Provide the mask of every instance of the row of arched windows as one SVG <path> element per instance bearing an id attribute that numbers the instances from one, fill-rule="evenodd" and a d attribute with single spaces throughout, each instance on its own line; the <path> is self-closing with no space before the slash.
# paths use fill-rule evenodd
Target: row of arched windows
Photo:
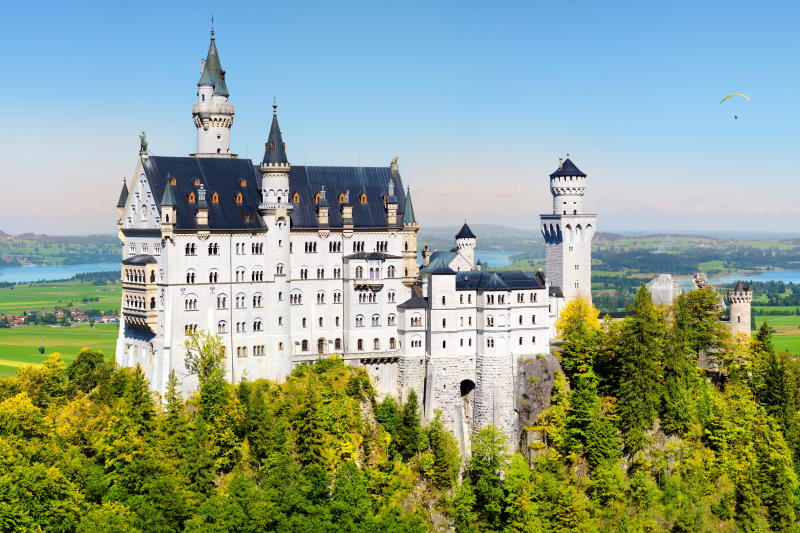
<path id="1" fill-rule="evenodd" d="M 307 241 L 309 242 L 305 242 L 305 252 L 308 253 L 316 253 L 317 251 L 317 242 L 313 241 Z"/>
<path id="2" fill-rule="evenodd" d="M 331 241 L 333 242 L 329 242 L 329 252 L 333 253 L 337 253 L 341 252 L 341 241 Z"/>
<path id="3" fill-rule="evenodd" d="M 136 283 L 146 283 L 146 275 L 144 270 L 136 269 L 124 269 L 124 275 L 127 282 Z M 151 270 L 150 277 L 150 283 L 155 283 L 155 272 Z"/>
<path id="4" fill-rule="evenodd" d="M 381 320 L 380 315 L 374 314 L 371 318 L 371 324 L 373 327 L 377 327 L 381 326 Z M 355 327 L 364 327 L 364 315 L 356 315 L 355 320 Z M 396 315 L 390 313 L 387 317 L 387 325 L 391 326 L 396 324 Z"/>

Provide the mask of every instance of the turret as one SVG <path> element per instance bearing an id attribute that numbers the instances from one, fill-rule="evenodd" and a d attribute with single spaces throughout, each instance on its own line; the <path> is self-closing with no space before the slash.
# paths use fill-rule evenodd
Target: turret
<path id="1" fill-rule="evenodd" d="M 462 227 L 455 237 L 456 247 L 457 251 L 474 267 L 474 260 L 476 243 L 477 237 L 471 230 L 467 224 L 466 219 Z"/>
<path id="2" fill-rule="evenodd" d="M 734 288 L 728 291 L 729 313 L 729 328 L 733 336 L 744 336 L 748 338 L 751 336 L 751 314 L 752 290 L 740 280 Z"/>
<path id="3" fill-rule="evenodd" d="M 176 203 L 173 188 L 173 179 L 168 174 L 166 186 L 160 202 L 161 214 L 161 222 L 162 238 L 172 238 L 177 216 L 176 207 Z"/>
<path id="4" fill-rule="evenodd" d="M 583 213 L 583 197 L 586 189 L 587 179 L 587 175 L 577 168 L 571 160 L 568 158 L 561 161 L 558 169 L 550 174 L 550 189 L 553 196 L 553 214 L 570 215 L 577 215 Z"/>
<path id="5" fill-rule="evenodd" d="M 222 69 L 215 42 L 214 31 L 212 27 L 210 44 L 206 58 L 201 62 L 201 76 L 198 82 L 197 103 L 193 105 L 192 112 L 194 123 L 197 129 L 197 147 L 195 157 L 236 157 L 230 151 L 230 131 L 233 123 L 234 111 L 233 105 L 228 103 L 229 93 L 225 79 L 225 73 Z"/>
<path id="6" fill-rule="evenodd" d="M 258 208 L 263 211 L 280 209 L 286 211 L 292 210 L 289 187 L 289 175 L 291 168 L 286 153 L 286 148 L 279 125 L 277 117 L 277 104 L 273 102 L 273 115 L 268 139 L 265 145 L 265 151 L 260 168 L 262 179 L 262 187 L 261 191 L 262 201 Z"/>

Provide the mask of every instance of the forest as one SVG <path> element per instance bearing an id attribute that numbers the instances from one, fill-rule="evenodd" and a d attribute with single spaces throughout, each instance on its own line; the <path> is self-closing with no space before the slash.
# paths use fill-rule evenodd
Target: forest
<path id="1" fill-rule="evenodd" d="M 188 398 L 182 398 L 174 373 L 164 398 L 153 395 L 140 368 L 118 368 L 98 351 L 85 349 L 68 365 L 54 353 L 41 366 L 21 368 L 15 376 L 0 380 L 0 531 L 112 532 L 401 531 L 527 531 L 795 531 L 797 522 L 800 439 L 800 368 L 787 354 L 774 351 L 769 326 L 763 326 L 753 340 L 731 338 L 719 319 L 716 293 L 703 289 L 680 296 L 669 311 L 654 306 L 647 291 L 640 289 L 625 319 L 598 321 L 596 309 L 580 298 L 567 305 L 558 324 L 560 365 L 550 405 L 533 426 L 522 428 L 531 444 L 520 450 L 491 425 L 474 434 L 470 457 L 460 457 L 458 444 L 439 417 L 421 424 L 420 399 L 411 394 L 404 404 L 390 397 L 377 398 L 367 373 L 334 357 L 296 368 L 284 383 L 245 379 L 236 386 L 227 382 L 218 338 L 200 333 L 186 341 L 186 370 L 199 385 Z"/>

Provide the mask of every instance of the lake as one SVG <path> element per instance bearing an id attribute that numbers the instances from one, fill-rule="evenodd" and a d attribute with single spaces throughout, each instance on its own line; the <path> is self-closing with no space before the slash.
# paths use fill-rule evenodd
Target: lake
<path id="1" fill-rule="evenodd" d="M 481 260 L 482 266 L 488 266 L 494 268 L 504 267 L 510 265 L 511 261 L 510 259 L 512 255 L 516 255 L 518 253 L 498 252 L 488 252 L 476 251 L 476 262 Z"/>
<path id="2" fill-rule="evenodd" d="M 1 267 L 0 268 L 0 282 L 13 282 L 17 283 L 24 282 L 46 281 L 68 279 L 77 274 L 91 272 L 116 271 L 120 270 L 120 262 L 114 262 L 112 263 L 92 263 L 69 265 L 45 266 Z"/>
<path id="3" fill-rule="evenodd" d="M 756 281 L 763 282 L 776 281 L 800 283 L 800 270 L 790 270 L 766 270 L 753 273 L 736 273 L 710 277 L 710 281 L 714 283 L 733 283 L 740 280 L 747 281 Z"/>

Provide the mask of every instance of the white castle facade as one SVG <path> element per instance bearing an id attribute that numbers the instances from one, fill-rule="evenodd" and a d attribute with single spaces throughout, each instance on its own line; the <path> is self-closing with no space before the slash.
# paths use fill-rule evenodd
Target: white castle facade
<path id="1" fill-rule="evenodd" d="M 591 244 L 596 216 L 582 213 L 586 176 L 567 158 L 550 177 L 554 213 L 540 216 L 547 244 L 547 277 L 512 271 L 483 271 L 475 259 L 476 238 L 465 222 L 451 251 L 424 252 L 418 265 L 417 224 L 409 191 L 403 185 L 396 158 L 387 167 L 313 167 L 290 164 L 275 108 L 261 164 L 232 155 L 230 137 L 234 114 L 213 34 L 192 111 L 197 134 L 197 152 L 185 157 L 150 156 L 144 142 L 129 187 L 125 183 L 118 203 L 118 231 L 123 247 L 122 274 L 122 316 L 115 358 L 121 366 L 141 365 L 156 392 L 163 393 L 173 370 L 187 393 L 196 386 L 196 379 L 186 372 L 184 343 L 187 335 L 201 330 L 218 335 L 224 345 L 226 370 L 231 381 L 265 378 L 282 382 L 295 366 L 337 354 L 349 364 L 366 368 L 380 393 L 405 400 L 411 390 L 416 391 L 428 420 L 439 410 L 463 444 L 472 430 L 494 423 L 511 437 L 518 432 L 514 390 L 520 361 L 549 352 L 554 322 L 564 302 L 579 295 L 591 297 Z"/>

